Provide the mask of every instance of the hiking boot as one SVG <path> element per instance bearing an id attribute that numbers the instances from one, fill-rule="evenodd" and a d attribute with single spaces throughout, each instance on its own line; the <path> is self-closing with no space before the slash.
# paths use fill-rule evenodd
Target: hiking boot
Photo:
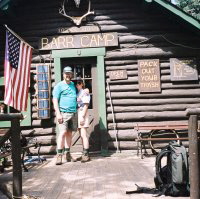
<path id="1" fill-rule="evenodd" d="M 76 162 L 76 159 L 73 158 L 69 152 L 67 152 L 66 155 L 66 161 L 69 162 Z"/>
<path id="2" fill-rule="evenodd" d="M 81 162 L 84 163 L 90 161 L 90 159 L 89 155 L 85 154 L 81 156 Z"/>
<path id="3" fill-rule="evenodd" d="M 56 165 L 61 165 L 62 163 L 62 154 L 58 154 L 57 156 Z"/>
<path id="4" fill-rule="evenodd" d="M 82 156 L 84 155 L 81 156 L 77 158 L 76 157 L 76 161 L 81 161 L 82 160 Z"/>

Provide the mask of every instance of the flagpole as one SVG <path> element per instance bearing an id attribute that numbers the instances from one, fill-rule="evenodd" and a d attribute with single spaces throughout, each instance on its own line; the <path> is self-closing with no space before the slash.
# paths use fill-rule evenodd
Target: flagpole
<path id="1" fill-rule="evenodd" d="M 13 31 L 5 24 L 4 25 L 6 28 L 7 29 L 20 40 L 21 40 L 33 49 L 35 49 L 33 47 L 26 42 L 18 35 Z"/>

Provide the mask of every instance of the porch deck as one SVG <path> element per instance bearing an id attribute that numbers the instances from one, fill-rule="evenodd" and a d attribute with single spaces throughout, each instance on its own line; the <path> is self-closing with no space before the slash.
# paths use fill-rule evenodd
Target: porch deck
<path id="1" fill-rule="evenodd" d="M 155 157 L 150 157 L 142 159 L 131 153 L 126 154 L 122 153 L 118 154 L 114 154 L 108 157 L 94 156 L 91 162 L 85 163 L 76 162 L 74 163 L 65 163 L 59 166 L 55 166 L 55 157 L 46 159 L 48 160 L 42 163 L 36 163 L 28 165 L 29 169 L 29 172 L 23 172 L 23 194 L 28 195 L 36 196 L 41 199 L 93 199 L 91 198 L 100 199 L 145 199 L 156 198 L 151 194 L 133 194 L 127 195 L 126 191 L 132 190 L 136 189 L 135 183 L 141 186 L 149 188 L 154 188 L 154 184 L 153 180 L 154 174 L 154 165 Z M 0 184 L 12 177 L 12 172 L 7 172 L 0 175 Z M 189 197 L 179 197 L 179 199 L 187 198 L 189 199 Z M 169 197 L 161 196 L 161 198 L 173 198 Z"/>

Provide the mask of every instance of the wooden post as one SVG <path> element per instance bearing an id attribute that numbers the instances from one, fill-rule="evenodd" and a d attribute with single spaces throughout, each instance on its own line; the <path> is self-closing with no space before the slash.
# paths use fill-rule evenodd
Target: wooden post
<path id="1" fill-rule="evenodd" d="M 22 177 L 21 158 L 21 152 L 20 133 L 20 119 L 23 119 L 23 115 L 20 113 L 12 113 L 10 114 L 0 114 L 0 120 L 3 121 L 11 121 L 11 142 L 12 152 L 13 170 L 13 199 L 18 199 L 22 198 Z"/>
<path id="2" fill-rule="evenodd" d="M 22 198 L 22 176 L 21 159 L 21 151 L 20 134 L 20 124 L 19 119 L 12 119 L 11 122 L 11 136 L 12 142 L 11 140 L 12 148 L 12 152 L 13 170 L 13 198 Z"/>
<path id="3" fill-rule="evenodd" d="M 198 118 L 199 110 L 188 110 L 187 114 L 189 115 L 189 138 L 189 166 L 190 190 L 190 198 L 193 199 L 199 199 L 200 197 L 200 185 L 199 174 L 200 176 L 199 167 L 199 159 L 198 140 L 197 128 L 198 126 Z"/>

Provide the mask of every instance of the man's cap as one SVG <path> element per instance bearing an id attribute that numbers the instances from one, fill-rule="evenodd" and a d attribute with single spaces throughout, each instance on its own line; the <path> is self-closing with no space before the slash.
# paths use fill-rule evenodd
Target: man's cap
<path id="1" fill-rule="evenodd" d="M 64 66 L 63 73 L 73 73 L 72 70 L 73 69 L 69 66 L 66 66 L 65 68 Z"/>

